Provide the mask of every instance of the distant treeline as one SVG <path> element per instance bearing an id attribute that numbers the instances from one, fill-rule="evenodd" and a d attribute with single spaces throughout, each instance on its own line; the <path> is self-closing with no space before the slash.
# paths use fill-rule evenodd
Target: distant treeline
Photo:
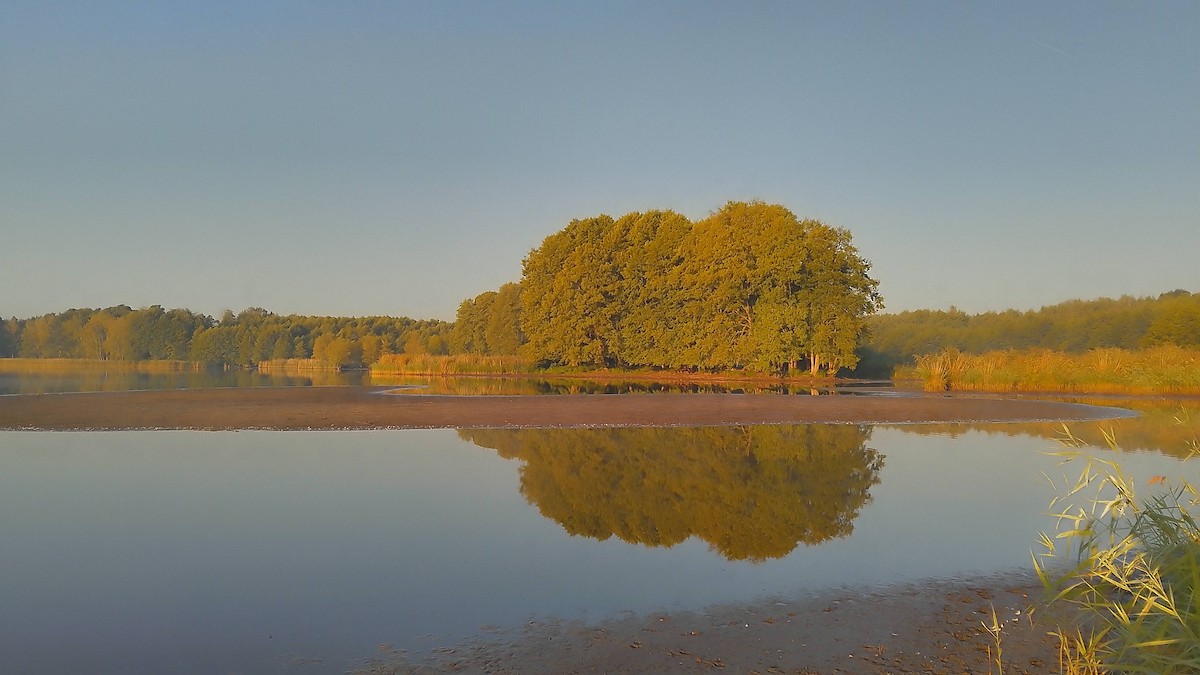
<path id="1" fill-rule="evenodd" d="M 0 326 L 0 357 L 118 360 L 189 360 L 224 366 L 253 366 L 262 362 L 309 359 L 328 366 L 349 367 L 377 364 L 388 371 L 457 372 L 483 367 L 490 373 L 499 366 L 517 373 L 535 366 L 602 367 L 776 373 L 802 369 L 816 375 L 855 367 L 869 317 L 883 305 L 867 262 L 858 253 L 847 230 L 799 218 L 779 204 L 732 202 L 696 223 L 673 211 L 633 212 L 617 219 L 604 215 L 574 221 L 542 242 L 524 261 L 522 279 L 462 302 L 455 323 L 384 317 L 346 318 L 277 315 L 257 307 L 215 318 L 183 309 L 112 307 L 104 309 L 79 309 L 22 320 L 13 318 Z M 462 354 L 461 363 L 412 358 Z M 481 361 L 480 356 L 521 357 Z"/>
<path id="2" fill-rule="evenodd" d="M 1118 299 L 1073 300 L 1031 311 L 1010 310 L 971 315 L 953 308 L 947 311 L 921 310 L 874 316 L 868 319 L 870 337 L 862 349 L 863 363 L 859 370 L 884 375 L 890 374 L 894 366 L 913 364 L 915 357 L 955 349 L 968 354 L 1007 350 L 1048 349 L 1069 353 L 1080 353 L 1096 349 L 1111 348 L 1134 350 L 1166 345 L 1200 348 L 1200 295 L 1183 290 L 1176 290 L 1154 297 L 1122 297 Z"/>
<path id="3" fill-rule="evenodd" d="M 1074 354 L 1105 348 L 1136 350 L 1159 346 L 1200 347 L 1200 293 L 1177 290 L 1153 297 L 1069 301 L 1034 311 L 1011 310 L 971 315 L 953 308 L 875 315 L 882 304 L 867 262 L 858 254 L 846 230 L 799 218 L 780 205 L 733 202 L 696 223 L 673 211 L 655 211 L 581 219 L 547 238 L 524 259 L 522 279 L 462 302 L 454 322 L 387 317 L 350 318 L 280 315 L 255 307 L 218 318 L 182 309 L 116 307 L 74 310 L 0 323 L 0 358 L 67 358 L 122 361 L 187 360 L 222 366 L 253 366 L 264 361 L 311 359 L 328 367 L 378 366 L 395 372 L 527 372 L 536 366 L 775 373 L 800 370 L 833 374 L 857 366 L 856 375 L 890 377 L 896 366 L 913 365 L 918 356 L 954 350 L 969 354 L 1008 350 L 1047 349 Z M 428 357 L 460 357 L 454 362 Z"/>
<path id="4" fill-rule="evenodd" d="M 740 370 L 777 373 L 797 370 L 833 374 L 856 365 L 867 318 L 883 305 L 867 261 L 858 254 L 848 231 L 811 220 L 801 220 L 783 206 L 761 203 L 730 202 L 707 218 L 694 222 L 673 211 L 632 212 L 616 219 L 606 215 L 572 221 L 566 228 L 548 237 L 524 259 L 522 281 L 462 302 L 451 339 L 454 351 L 476 354 L 522 354 L 527 360 L 544 365 L 721 371 Z"/>
<path id="5" fill-rule="evenodd" d="M 65 358 L 124 361 L 161 360 L 188 360 L 223 366 L 251 366 L 270 359 L 315 359 L 331 367 L 354 367 L 372 364 L 384 354 L 448 354 L 452 326 L 449 322 L 386 317 L 343 318 L 288 315 L 282 316 L 254 307 L 235 314 L 227 310 L 220 319 L 182 309 L 165 310 L 159 305 L 135 310 L 123 305 L 101 309 L 75 309 L 24 320 L 13 318 L 0 325 L 0 357 Z"/>

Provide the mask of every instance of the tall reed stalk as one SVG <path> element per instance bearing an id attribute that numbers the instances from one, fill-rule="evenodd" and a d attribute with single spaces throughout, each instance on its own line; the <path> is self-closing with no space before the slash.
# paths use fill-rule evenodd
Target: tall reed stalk
<path id="1" fill-rule="evenodd" d="M 1056 536 L 1041 535 L 1044 553 L 1034 558 L 1035 567 L 1049 594 L 1048 612 L 1063 623 L 1054 634 L 1060 638 L 1063 672 L 1072 674 L 1105 672 L 1168 675 L 1200 672 L 1200 530 L 1190 510 L 1197 505 L 1197 492 L 1189 483 L 1158 476 L 1149 479 L 1156 491 L 1149 498 L 1139 499 L 1134 481 L 1115 463 L 1084 456 L 1077 450 L 1084 444 L 1064 427 L 1063 443 L 1071 449 L 1061 454 L 1067 461 L 1084 463 L 1077 480 L 1058 484 L 1062 494 L 1051 503 L 1060 525 Z M 1108 432 L 1105 442 L 1116 450 L 1116 439 Z M 1066 608 L 1066 616 L 1054 608 Z"/>

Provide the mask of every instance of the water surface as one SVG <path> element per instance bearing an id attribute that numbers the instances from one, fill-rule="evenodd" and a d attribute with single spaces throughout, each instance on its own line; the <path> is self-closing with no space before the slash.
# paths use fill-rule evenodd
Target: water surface
<path id="1" fill-rule="evenodd" d="M 305 432 L 0 432 L 0 574 L 0 672 L 235 672 L 336 673 L 354 669 L 384 645 L 420 651 L 496 626 L 509 627 L 554 616 L 600 620 L 628 611 L 688 608 L 843 586 L 853 587 L 1026 569 L 1037 532 L 1053 525 L 1043 514 L 1051 493 L 1040 473 L 1061 473 L 1042 426 L 945 428 L 800 425 L 706 429 Z M 1159 451 L 1122 455 L 1134 475 L 1192 475 L 1194 467 Z"/>
<path id="2" fill-rule="evenodd" d="M 364 665 L 382 646 L 420 652 L 496 626 L 508 628 L 553 617 L 601 620 L 623 613 L 692 608 L 814 591 L 1027 569 L 1038 531 L 1054 527 L 1044 513 L 1053 492 L 1042 475 L 1068 472 L 1050 455 L 1059 424 L 964 425 L 811 425 L 649 429 L 418 430 L 354 432 L 0 432 L 0 672 L 179 673 L 249 672 L 342 673 Z M 1193 401 L 1105 401 L 1101 404 L 1137 406 L 1141 418 L 1075 424 L 1072 431 L 1102 446 L 1100 430 L 1112 428 L 1131 454 L 1093 447 L 1097 456 L 1119 459 L 1145 486 L 1148 476 L 1195 477 L 1195 466 L 1181 461 L 1200 424 L 1200 407 Z M 229 372 L 217 384 L 190 373 L 100 379 L 90 375 L 0 380 L 11 391 L 55 391 L 208 386 L 319 385 Z M 442 382 L 440 393 L 483 393 L 494 381 Z M 562 395 L 574 391 L 531 382 L 496 384 Z"/>
<path id="3" fill-rule="evenodd" d="M 363 383 L 367 375 L 362 372 L 318 372 L 302 374 L 267 374 L 252 370 L 158 370 L 142 371 L 127 367 L 97 367 L 57 370 L 0 370 L 0 395 L 81 392 L 100 392 L 146 390 L 278 386 L 352 385 Z"/>

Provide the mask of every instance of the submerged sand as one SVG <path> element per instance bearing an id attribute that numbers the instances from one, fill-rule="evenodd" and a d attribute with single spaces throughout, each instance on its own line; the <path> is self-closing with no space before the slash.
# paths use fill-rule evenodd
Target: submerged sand
<path id="1" fill-rule="evenodd" d="M 1126 414 L 1126 410 L 1048 401 L 918 395 L 828 395 L 650 394 L 531 396 L 436 396 L 392 393 L 383 387 L 282 387 L 144 391 L 0 396 L 0 429 L 75 430 L 168 429 L 234 430 L 239 429 L 314 430 L 319 429 L 582 427 L 595 426 L 668 426 L 819 423 L 865 424 L 939 422 L 1075 420 L 1112 418 Z"/>
<path id="2" fill-rule="evenodd" d="M 590 673 L 795 673 L 806 675 L 914 673 L 951 674 L 1000 672 L 1029 675 L 1058 672 L 1058 642 L 1027 611 L 1042 592 L 1030 575 L 1013 573 L 972 580 L 931 581 L 872 589 L 845 589 L 769 599 L 750 604 L 719 606 L 693 612 L 651 613 L 594 624 L 564 621 L 532 622 L 518 629 L 485 631 L 483 636 L 457 644 L 402 651 L 381 644 L 380 654 L 354 673 L 380 675 L 399 673 L 518 673 L 527 674 Z M 988 629 L 996 613 L 1002 662 L 997 662 L 997 639 Z"/>

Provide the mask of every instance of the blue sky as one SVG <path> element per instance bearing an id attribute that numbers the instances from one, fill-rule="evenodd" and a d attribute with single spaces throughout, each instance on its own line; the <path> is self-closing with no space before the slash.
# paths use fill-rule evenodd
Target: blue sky
<path id="1" fill-rule="evenodd" d="M 667 207 L 698 219 L 730 200 L 762 199 L 849 230 L 880 281 L 888 311 L 955 306 L 971 312 L 1034 308 L 1070 299 L 1200 288 L 1200 2 L 815 3 L 803 2 L 67 2 L 7 0 L 0 13 L 0 315 L 25 317 L 77 307 L 164 305 L 211 313 L 257 305 L 281 313 L 452 319 L 460 300 L 520 278 L 521 258 L 573 218 Z"/>

